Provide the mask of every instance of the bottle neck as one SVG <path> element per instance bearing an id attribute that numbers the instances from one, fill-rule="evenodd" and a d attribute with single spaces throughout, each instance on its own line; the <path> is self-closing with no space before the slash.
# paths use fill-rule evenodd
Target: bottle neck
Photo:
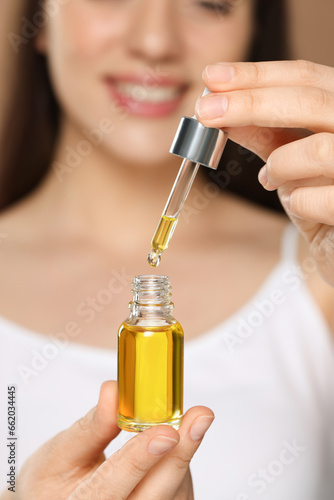
<path id="1" fill-rule="evenodd" d="M 174 305 L 171 301 L 171 290 L 170 281 L 168 276 L 142 275 L 134 277 L 132 285 L 133 300 L 129 303 L 130 313 L 130 318 L 162 318 L 171 317 Z"/>

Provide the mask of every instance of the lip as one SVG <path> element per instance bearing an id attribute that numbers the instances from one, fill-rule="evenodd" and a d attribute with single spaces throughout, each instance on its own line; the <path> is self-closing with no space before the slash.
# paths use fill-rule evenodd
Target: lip
<path id="1" fill-rule="evenodd" d="M 162 117 L 172 114 L 179 106 L 188 87 L 188 85 L 176 78 L 169 76 L 154 75 L 145 73 L 147 74 L 125 74 L 114 76 L 106 76 L 104 80 L 106 87 L 113 100 L 121 107 L 127 110 L 130 114 L 145 117 Z M 145 86 L 153 88 L 177 88 L 179 91 L 179 95 L 173 99 L 169 99 L 165 101 L 156 102 L 152 102 L 141 100 L 137 100 L 128 95 L 123 94 L 119 89 L 117 83 L 130 83 L 139 85 L 145 88 Z"/>

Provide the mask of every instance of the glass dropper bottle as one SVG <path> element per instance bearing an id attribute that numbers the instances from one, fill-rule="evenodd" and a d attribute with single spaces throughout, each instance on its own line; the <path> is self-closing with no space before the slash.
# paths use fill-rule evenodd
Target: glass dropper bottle
<path id="1" fill-rule="evenodd" d="M 159 222 L 151 242 L 151 251 L 148 256 L 148 261 L 151 266 L 155 267 L 159 265 L 162 252 L 167 248 L 176 226 L 182 209 L 194 180 L 200 165 L 213 169 L 217 169 L 219 162 L 227 141 L 227 133 L 220 129 L 205 127 L 193 116 L 192 118 L 186 117 L 182 117 L 169 152 L 183 158 L 182 163 Z M 211 92 L 206 88 L 204 89 L 203 96 Z"/>

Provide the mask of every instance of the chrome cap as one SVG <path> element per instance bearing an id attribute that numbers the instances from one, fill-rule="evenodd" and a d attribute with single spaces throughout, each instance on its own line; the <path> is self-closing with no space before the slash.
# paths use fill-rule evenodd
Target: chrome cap
<path id="1" fill-rule="evenodd" d="M 216 128 L 209 128 L 204 126 L 194 118 L 182 117 L 169 152 L 173 154 L 200 164 L 213 169 L 217 169 L 220 160 L 226 144 L 228 136 L 226 132 Z"/>

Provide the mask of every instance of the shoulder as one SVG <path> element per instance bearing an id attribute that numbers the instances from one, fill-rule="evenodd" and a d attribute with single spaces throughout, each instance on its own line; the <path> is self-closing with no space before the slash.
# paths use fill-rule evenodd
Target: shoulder
<path id="1" fill-rule="evenodd" d="M 35 208 L 34 203 L 32 203 L 33 195 L 28 195 L 2 210 L 0 213 L 0 252 L 3 253 L 9 248 L 14 251 L 16 249 L 23 249 L 23 247 L 28 247 L 30 243 L 34 241 L 38 232 L 39 219 L 40 217 Z"/>
<path id="2" fill-rule="evenodd" d="M 0 212 L 0 270 L 1 280 L 0 291 L 5 292 L 15 284 L 21 283 L 19 277 L 24 278 L 24 270 L 30 267 L 31 262 L 35 260 L 38 252 L 36 252 L 37 246 L 36 242 L 38 239 L 38 214 L 34 215 L 27 201 L 23 199 Z"/>
<path id="3" fill-rule="evenodd" d="M 24 233 L 26 226 L 23 220 L 25 215 L 19 210 L 17 205 L 15 205 L 0 211 L 0 253 L 1 257 L 0 261 L 8 255 L 10 255 L 18 245 L 19 241 L 24 242 Z"/>

